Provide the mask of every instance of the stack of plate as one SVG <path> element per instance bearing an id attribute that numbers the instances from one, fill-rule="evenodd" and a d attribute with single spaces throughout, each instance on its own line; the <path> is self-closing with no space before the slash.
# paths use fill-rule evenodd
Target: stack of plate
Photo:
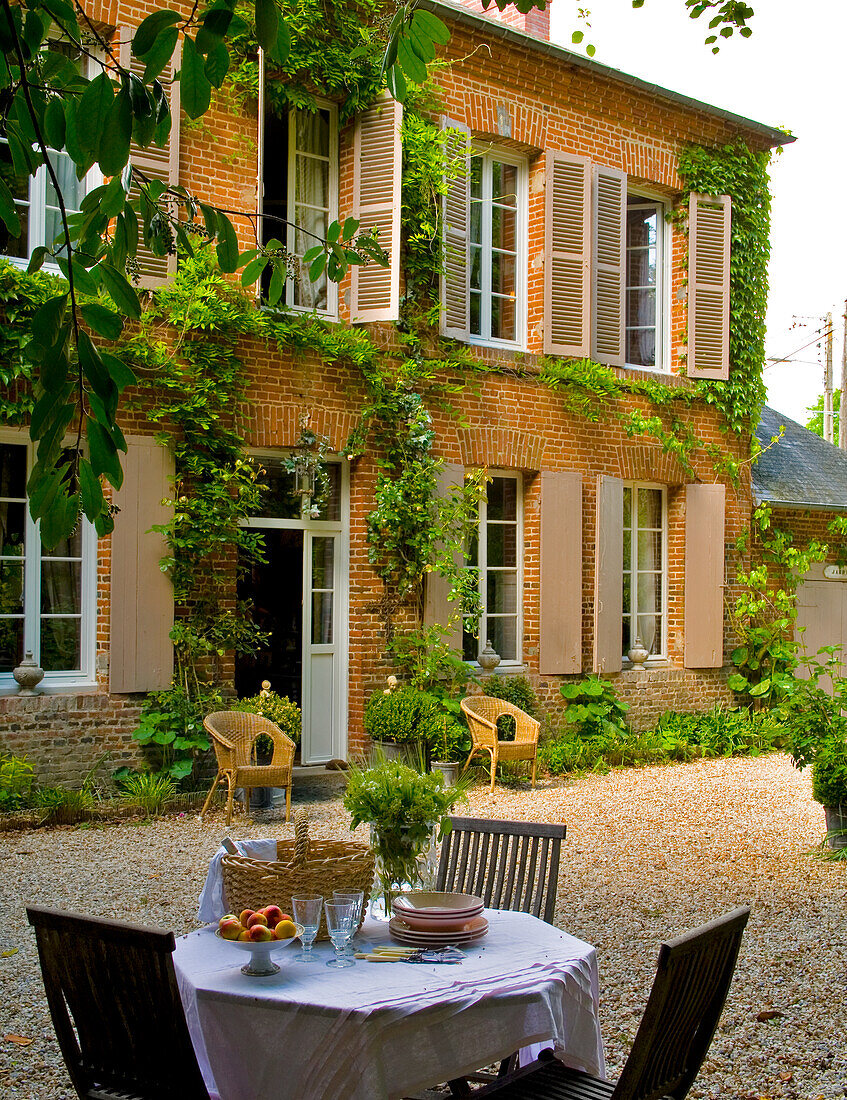
<path id="1" fill-rule="evenodd" d="M 405 945 L 440 947 L 473 943 L 484 936 L 488 929 L 488 921 L 483 915 L 483 900 L 477 896 L 456 893 L 414 891 L 395 898 L 393 909 L 394 915 L 389 924 L 389 929 L 393 937 Z"/>

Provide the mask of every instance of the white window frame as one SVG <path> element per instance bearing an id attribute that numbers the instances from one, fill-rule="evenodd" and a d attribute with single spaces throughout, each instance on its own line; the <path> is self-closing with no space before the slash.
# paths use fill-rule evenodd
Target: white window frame
<path id="1" fill-rule="evenodd" d="M 626 368 L 666 374 L 670 372 L 670 341 L 671 305 L 669 292 L 672 284 L 671 273 L 671 241 L 670 226 L 666 220 L 667 208 L 667 198 L 656 193 L 627 186 L 627 213 L 630 209 L 629 198 L 640 200 L 634 206 L 657 207 L 657 264 L 656 305 L 657 312 L 656 327 L 656 362 L 652 367 L 626 361 Z M 627 323 L 629 292 L 629 265 L 628 222 L 627 218 L 625 252 L 624 355 L 628 345 L 627 335 L 629 330 Z"/>
<path id="2" fill-rule="evenodd" d="M 93 525 L 83 518 L 81 546 L 80 641 L 80 665 L 78 669 L 46 672 L 39 686 L 40 691 L 92 689 L 96 686 L 95 662 L 96 656 L 97 590 L 97 537 Z M 41 576 L 41 544 L 38 524 L 31 519 L 27 497 L 11 499 L 25 504 L 24 601 L 24 652 L 32 651 L 36 663 L 40 665 L 41 621 L 40 590 Z M 34 461 L 34 447 L 23 434 L 4 432 L 0 434 L 0 443 L 26 447 L 26 469 L 28 478 Z M 10 671 L 0 674 L 0 694 L 18 690 Z M 69 439 L 67 445 L 74 445 Z"/>
<path id="3" fill-rule="evenodd" d="M 668 644 L 668 545 L 669 541 L 668 518 L 668 490 L 666 485 L 650 482 L 624 481 L 623 490 L 653 490 L 661 492 L 662 506 L 661 520 L 662 526 L 662 559 L 661 563 L 662 593 L 660 610 L 661 620 L 661 647 L 659 652 L 650 653 L 647 665 L 667 662 Z M 630 644 L 634 644 L 635 636 L 632 631 L 632 625 L 635 621 L 637 635 L 637 579 L 633 582 L 638 570 L 632 568 L 637 562 L 637 538 L 639 529 L 636 524 L 637 510 L 635 498 L 633 495 L 630 514 L 631 524 L 629 533 L 624 527 L 623 535 L 630 538 L 630 605 L 629 609 L 630 623 Z M 629 665 L 627 654 L 623 653 L 624 665 Z M 622 573 L 622 586 L 626 569 Z"/>
<path id="4" fill-rule="evenodd" d="M 526 349 L 528 236 L 528 166 L 526 157 L 494 145 L 472 145 L 469 158 L 480 157 L 489 167 L 483 171 L 483 198 L 482 240 L 489 243 L 482 248 L 481 283 L 483 290 L 481 297 L 483 328 L 490 332 L 491 227 L 492 177 L 490 166 L 492 161 L 513 165 L 518 169 L 516 204 L 516 339 L 512 341 L 470 333 L 471 291 L 468 282 L 468 341 L 473 345 L 522 350 Z M 468 184 L 468 279 L 472 268 L 471 211 L 474 199 L 470 196 L 470 178 Z M 485 292 L 486 284 L 488 288 L 487 298 Z"/>
<path id="5" fill-rule="evenodd" d="M 27 251 L 26 257 L 13 256 L 3 253 L 1 258 L 18 267 L 27 268 L 34 249 L 42 245 L 49 246 L 53 243 L 45 240 L 46 212 L 46 201 L 48 177 L 46 165 L 41 164 L 34 175 L 30 177 L 27 204 L 29 213 Z M 83 178 L 83 199 L 91 191 L 102 184 L 104 178 L 95 164 Z M 94 57 L 83 57 L 85 73 L 92 80 L 101 70 Z M 60 274 L 60 268 L 54 260 L 47 258 L 42 266 L 42 270 L 52 273 Z M 48 151 L 64 156 L 69 154 L 48 146 Z M 6 144 L 6 139 L 0 139 L 1 144 Z"/>
<path id="6" fill-rule="evenodd" d="M 501 658 L 501 662 L 497 667 L 502 670 L 523 668 L 524 598 L 524 479 L 521 471 L 494 469 L 488 471 L 490 478 L 507 478 L 516 482 L 516 646 L 515 658 Z M 488 565 L 487 560 L 487 491 L 479 505 L 479 518 L 477 540 L 477 565 L 469 567 L 478 570 L 478 589 L 483 609 L 479 623 L 478 652 L 486 646 L 488 638 L 486 599 Z M 478 661 L 467 661 L 475 670 L 481 667 Z"/>
<path id="7" fill-rule="evenodd" d="M 298 153 L 296 146 L 296 127 L 294 123 L 294 115 L 303 108 L 291 107 L 288 112 L 287 209 L 286 244 L 289 252 L 295 255 L 296 231 L 296 155 L 310 156 L 317 160 L 328 159 L 328 176 L 329 206 L 327 216 L 329 224 L 338 219 L 339 205 L 339 133 L 337 104 L 321 99 L 315 99 L 317 110 L 326 110 L 329 114 L 329 158 L 306 153 Z M 298 312 L 313 313 L 331 318 L 338 318 L 338 284 L 327 278 L 327 309 L 314 309 L 294 303 L 296 280 L 290 277 L 286 282 L 285 298 L 288 307 Z M 312 241 L 309 247 L 318 242 Z"/>

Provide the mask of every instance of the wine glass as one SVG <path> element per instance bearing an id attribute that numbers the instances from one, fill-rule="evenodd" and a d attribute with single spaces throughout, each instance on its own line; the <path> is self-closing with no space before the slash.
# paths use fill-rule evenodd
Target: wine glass
<path id="1" fill-rule="evenodd" d="M 303 947 L 301 952 L 295 956 L 296 961 L 309 962 L 313 959 L 312 947 L 319 928 L 323 901 L 322 896 L 315 894 L 305 894 L 292 897 L 292 905 L 295 922 L 303 926 L 303 932 L 300 937 Z"/>
<path id="2" fill-rule="evenodd" d="M 325 907 L 328 931 L 336 953 L 336 957 L 326 962 L 327 966 L 333 968 L 345 968 L 355 965 L 354 960 L 344 956 L 343 951 L 352 933 L 355 910 L 355 905 L 350 903 L 330 902 L 326 901 Z"/>
<path id="3" fill-rule="evenodd" d="M 349 956 L 353 954 L 352 942 L 359 928 L 361 919 L 364 896 L 363 891 L 352 891 L 348 892 L 338 891 L 333 891 L 333 901 L 339 903 L 346 903 L 354 906 L 354 913 L 352 922 L 350 935 L 345 946 L 345 955 Z"/>

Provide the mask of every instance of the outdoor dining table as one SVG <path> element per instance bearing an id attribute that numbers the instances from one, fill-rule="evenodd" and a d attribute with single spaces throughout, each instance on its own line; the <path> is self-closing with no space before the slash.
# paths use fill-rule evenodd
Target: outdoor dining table
<path id="1" fill-rule="evenodd" d="M 315 944 L 313 962 L 296 962 L 297 943 L 279 950 L 274 956 L 281 972 L 264 978 L 241 974 L 245 956 L 206 928 L 177 940 L 174 963 L 189 1030 L 210 1095 L 218 1100 L 254 1100 L 258 1097 L 305 1100 L 390 1100 L 463 1075 L 537 1042 L 554 1048 L 568 1065 L 599 1075 L 605 1071 L 598 1015 L 598 974 L 595 948 L 525 913 L 486 910 L 490 925 L 487 937 L 463 949 L 467 957 L 459 964 L 359 962 L 340 971 L 324 965 L 334 952 L 330 944 Z M 387 925 L 367 918 L 356 940 L 357 951 L 391 943 Z"/>

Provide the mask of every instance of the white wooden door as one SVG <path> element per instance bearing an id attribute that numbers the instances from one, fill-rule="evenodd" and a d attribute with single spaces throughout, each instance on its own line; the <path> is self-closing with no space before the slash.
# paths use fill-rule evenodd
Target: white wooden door
<path id="1" fill-rule="evenodd" d="M 341 721 L 341 707 L 339 613 L 341 546 L 341 533 L 307 530 L 304 548 L 303 603 L 303 732 L 301 744 L 302 764 L 320 764 L 345 754 L 339 740 Z"/>

